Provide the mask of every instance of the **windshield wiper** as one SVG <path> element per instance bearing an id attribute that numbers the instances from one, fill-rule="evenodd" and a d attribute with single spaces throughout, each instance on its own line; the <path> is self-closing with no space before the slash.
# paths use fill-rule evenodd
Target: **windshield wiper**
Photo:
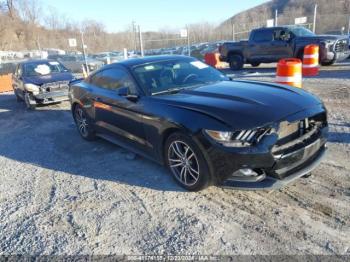
<path id="1" fill-rule="evenodd" d="M 184 87 L 182 88 L 174 88 L 162 91 L 156 92 L 157 93 L 152 93 L 152 95 L 157 95 L 167 93 L 176 93 L 180 91 L 185 89 Z"/>

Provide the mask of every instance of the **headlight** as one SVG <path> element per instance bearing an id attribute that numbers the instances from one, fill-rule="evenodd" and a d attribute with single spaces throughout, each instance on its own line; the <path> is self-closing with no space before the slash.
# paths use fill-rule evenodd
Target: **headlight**
<path id="1" fill-rule="evenodd" d="M 233 132 L 221 131 L 205 130 L 205 133 L 211 137 L 212 139 L 221 144 L 228 147 L 248 147 L 257 142 L 270 130 L 268 129 L 258 128 L 260 129 L 250 130 L 244 130 Z"/>
<path id="2" fill-rule="evenodd" d="M 25 85 L 25 89 L 28 91 L 33 93 L 34 94 L 38 94 L 40 90 L 40 87 L 36 85 L 28 83 L 26 84 Z"/>

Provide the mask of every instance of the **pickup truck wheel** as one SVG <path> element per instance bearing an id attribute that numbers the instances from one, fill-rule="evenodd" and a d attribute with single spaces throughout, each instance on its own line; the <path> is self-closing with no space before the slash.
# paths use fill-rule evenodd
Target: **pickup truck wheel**
<path id="1" fill-rule="evenodd" d="M 257 67 L 262 63 L 255 62 L 257 63 L 251 63 L 252 68 L 253 67 Z"/>
<path id="2" fill-rule="evenodd" d="M 234 55 L 230 55 L 229 59 L 229 63 L 231 70 L 238 70 L 242 69 L 244 64 L 243 59 L 244 58 L 240 55 L 238 55 L 232 54 Z"/>
<path id="3" fill-rule="evenodd" d="M 31 110 L 35 110 L 36 108 L 36 104 L 33 103 L 33 99 L 30 93 L 26 92 L 24 96 L 24 99 L 27 109 Z"/>

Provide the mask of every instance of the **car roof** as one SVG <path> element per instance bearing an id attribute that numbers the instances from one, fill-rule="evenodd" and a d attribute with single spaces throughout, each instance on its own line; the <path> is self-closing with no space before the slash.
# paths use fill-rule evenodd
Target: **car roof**
<path id="1" fill-rule="evenodd" d="M 115 63 L 116 64 L 121 64 L 128 67 L 133 67 L 144 64 L 158 62 L 166 61 L 175 60 L 192 61 L 196 59 L 195 58 L 186 56 L 176 55 L 161 55 L 159 56 L 150 56 L 139 58 L 133 58 L 122 61 Z"/>
<path id="2" fill-rule="evenodd" d="M 55 60 L 49 59 L 32 59 L 28 60 L 20 62 L 21 65 L 29 64 L 38 63 L 42 63 L 55 62 L 53 61 L 57 62 Z"/>
<path id="3" fill-rule="evenodd" d="M 285 28 L 289 29 L 302 28 L 308 29 L 300 25 L 286 25 L 284 26 L 279 26 L 269 27 L 265 27 L 254 29 L 251 31 L 266 30 L 270 30 L 283 29 L 287 29 Z"/>

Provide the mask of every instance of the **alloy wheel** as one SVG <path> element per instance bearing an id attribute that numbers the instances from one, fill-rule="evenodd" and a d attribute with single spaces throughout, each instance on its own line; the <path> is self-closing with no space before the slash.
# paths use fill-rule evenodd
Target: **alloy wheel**
<path id="1" fill-rule="evenodd" d="M 87 137 L 89 133 L 88 132 L 88 126 L 87 119 L 83 110 L 79 107 L 78 106 L 75 110 L 75 118 L 78 128 L 78 129 L 80 133 L 83 137 Z"/>
<path id="2" fill-rule="evenodd" d="M 182 141 L 173 141 L 170 145 L 168 151 L 168 160 L 169 166 L 176 179 L 183 184 L 187 186 L 192 186 L 198 182 L 200 175 L 198 160 L 196 155 L 189 145 Z"/>

